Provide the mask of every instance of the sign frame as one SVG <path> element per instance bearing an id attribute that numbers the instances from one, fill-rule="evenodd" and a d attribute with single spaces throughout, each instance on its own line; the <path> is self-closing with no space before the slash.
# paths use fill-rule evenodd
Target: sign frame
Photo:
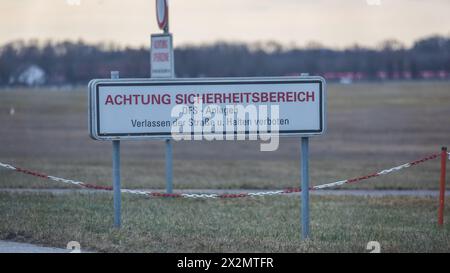
<path id="1" fill-rule="evenodd" d="M 327 93 L 326 82 L 324 78 L 319 76 L 302 76 L 300 77 L 275 77 L 217 78 L 187 78 L 165 79 L 132 78 L 110 79 L 94 79 L 89 82 L 88 87 L 88 93 L 89 103 L 88 112 L 90 137 L 95 140 L 126 140 L 165 139 L 172 138 L 171 133 L 139 133 L 101 134 L 100 131 L 99 93 L 99 87 L 106 86 L 140 86 L 173 85 L 206 85 L 245 84 L 276 84 L 299 83 L 319 83 L 320 130 L 280 130 L 277 134 L 281 137 L 296 137 L 300 136 L 305 137 L 325 134 L 327 127 Z M 274 136 L 274 133 L 269 132 L 255 135 Z M 254 136 L 255 134 L 245 132 L 245 136 Z M 236 132 L 233 133 L 236 137 Z"/>

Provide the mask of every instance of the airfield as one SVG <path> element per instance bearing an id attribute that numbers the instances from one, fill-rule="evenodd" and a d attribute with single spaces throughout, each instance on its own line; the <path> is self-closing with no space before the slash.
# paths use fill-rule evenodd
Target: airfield
<path id="1" fill-rule="evenodd" d="M 0 239 L 64 248 L 69 241 L 78 241 L 84 247 L 95 251 L 128 252 L 367 252 L 366 246 L 369 241 L 380 241 L 382 252 L 448 252 L 450 248 L 450 211 L 446 209 L 447 222 L 443 228 L 437 228 L 437 198 L 424 196 L 388 196 L 381 197 L 317 195 L 311 197 L 311 239 L 301 242 L 299 219 L 300 200 L 298 196 L 281 196 L 210 200 L 151 198 L 123 195 L 123 226 L 119 231 L 113 228 L 112 193 L 95 194 L 78 192 L 63 194 L 24 191 L 0 192 Z M 312 186 L 368 174 L 415 160 L 440 151 L 441 146 L 450 146 L 450 83 L 446 81 L 411 81 L 344 84 L 328 84 L 328 129 L 324 135 L 310 138 L 310 172 Z M 0 90 L 0 162 L 6 163 L 56 176 L 84 181 L 101 186 L 111 186 L 111 143 L 89 139 L 87 109 L 87 86 L 74 88 L 5 88 Z M 299 187 L 300 142 L 299 138 L 282 138 L 279 149 L 273 152 L 260 152 L 258 141 L 183 141 L 174 143 L 174 188 L 178 190 L 268 190 Z M 122 141 L 122 187 L 130 189 L 165 189 L 164 141 Z M 439 160 L 432 160 L 394 174 L 344 186 L 338 189 L 395 190 L 437 190 L 439 186 Z M 0 189 L 67 189 L 73 187 L 0 168 Z"/>

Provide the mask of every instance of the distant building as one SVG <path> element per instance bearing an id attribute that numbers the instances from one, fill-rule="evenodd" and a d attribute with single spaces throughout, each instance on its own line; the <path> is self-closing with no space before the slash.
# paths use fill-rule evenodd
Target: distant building
<path id="1" fill-rule="evenodd" d="M 17 83 L 24 84 L 28 86 L 32 86 L 41 85 L 45 83 L 46 79 L 46 74 L 44 70 L 38 66 L 36 65 L 30 65 L 22 72 L 21 72 L 17 78 Z"/>

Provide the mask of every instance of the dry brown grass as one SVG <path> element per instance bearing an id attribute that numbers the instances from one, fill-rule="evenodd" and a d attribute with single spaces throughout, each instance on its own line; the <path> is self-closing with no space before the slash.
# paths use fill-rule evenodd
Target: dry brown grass
<path id="1" fill-rule="evenodd" d="M 311 200 L 311 241 L 300 241 L 299 208 L 299 198 L 285 196 L 250 199 L 217 200 L 151 199 L 124 195 L 123 206 L 123 227 L 119 230 L 112 228 L 112 194 L 85 194 L 63 195 L 37 194 L 12 194 L 0 193 L 0 239 L 28 242 L 64 248 L 68 242 L 74 240 L 80 242 L 82 248 L 104 252 L 367 252 L 366 246 L 369 241 L 380 241 L 382 252 L 450 252 L 449 223 L 443 228 L 436 227 L 436 212 L 437 200 L 429 198 L 401 197 L 370 198 L 358 197 L 325 197 L 313 196 Z"/>
<path id="2" fill-rule="evenodd" d="M 450 114 L 450 82 L 410 82 L 404 83 L 329 85 L 328 133 L 311 140 L 311 180 L 316 184 L 367 174 L 376 170 L 400 164 L 440 150 L 441 145 L 448 145 L 450 140 L 450 127 L 448 118 Z M 46 90 L 0 90 L 0 161 L 19 165 L 23 167 L 42 171 L 52 175 L 84 180 L 101 185 L 111 184 L 111 143 L 94 141 L 88 138 L 86 89 L 70 91 L 61 92 Z M 283 139 L 279 150 L 275 152 L 260 152 L 258 142 L 183 142 L 174 144 L 174 162 L 175 188 L 277 188 L 298 186 L 299 177 L 299 139 Z M 138 141 L 134 142 L 123 142 L 122 148 L 123 176 L 124 186 L 134 188 L 164 188 L 164 144 L 160 141 Z M 438 184 L 438 161 L 433 161 L 406 171 L 402 173 L 354 186 L 366 188 L 412 188 L 435 189 Z M 60 185 L 0 170 L 0 187 L 59 187 Z M 15 115 L 9 116 L 10 107 L 15 107 Z"/>

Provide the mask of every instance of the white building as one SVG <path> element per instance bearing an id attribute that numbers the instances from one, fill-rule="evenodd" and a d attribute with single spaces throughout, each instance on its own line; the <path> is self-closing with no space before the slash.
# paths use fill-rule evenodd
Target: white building
<path id="1" fill-rule="evenodd" d="M 17 82 L 23 84 L 30 86 L 41 85 L 45 83 L 46 77 L 45 71 L 43 69 L 36 65 L 31 65 L 28 67 L 21 73 L 19 75 L 17 78 Z"/>

